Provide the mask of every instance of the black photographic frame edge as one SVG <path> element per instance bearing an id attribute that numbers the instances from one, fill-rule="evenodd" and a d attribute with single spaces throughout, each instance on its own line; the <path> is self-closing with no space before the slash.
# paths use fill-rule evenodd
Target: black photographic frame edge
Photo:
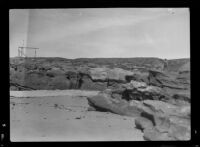
<path id="1" fill-rule="evenodd" d="M 174 8 L 178 7 L 182 8 L 189 8 L 190 14 L 190 44 L 191 76 L 191 140 L 187 141 L 135 141 L 131 142 L 127 141 L 126 142 L 122 141 L 98 142 L 75 142 L 78 143 L 117 143 L 119 146 L 123 143 L 132 143 L 138 146 L 160 146 L 164 145 L 173 146 L 193 146 L 197 147 L 198 143 L 198 131 L 197 127 L 198 123 L 198 117 L 195 118 L 195 105 L 199 103 L 197 103 L 197 97 L 195 100 L 195 95 L 193 94 L 194 86 L 195 85 L 192 80 L 193 75 L 192 65 L 194 58 L 191 51 L 193 48 L 193 52 L 196 46 L 194 45 L 195 31 L 195 26 L 196 22 L 194 22 L 195 18 L 195 14 L 198 15 L 196 11 L 198 11 L 196 7 L 192 5 L 191 1 L 142 1 L 112 0 L 96 0 L 92 1 L 83 1 L 79 2 L 75 1 L 67 1 L 63 4 L 64 3 L 56 3 L 51 1 L 47 3 L 35 2 L 16 2 L 8 4 L 8 7 L 4 11 L 5 16 L 3 26 L 4 33 L 4 37 L 8 42 L 4 41 L 3 42 L 5 45 L 4 49 L 8 54 L 8 58 L 4 56 L 5 59 L 1 58 L 2 60 L 3 66 L 5 66 L 2 77 L 7 76 L 7 80 L 5 77 L 3 81 L 7 83 L 8 87 L 4 86 L 5 90 L 3 90 L 4 94 L 2 103 L 4 107 L 2 107 L 2 111 L 4 115 L 2 115 L 1 122 L 1 144 L 0 142 L 1 147 L 8 146 L 21 146 L 25 145 L 26 146 L 31 143 L 33 145 L 38 145 L 41 143 L 41 145 L 46 145 L 67 144 L 72 142 L 10 142 L 10 109 L 9 86 L 9 11 L 12 9 L 51 9 L 86 8 L 155 8 L 165 7 Z M 8 60 L 7 64 L 5 63 L 7 58 Z M 8 73 L 5 72 L 5 69 L 7 69 Z"/>

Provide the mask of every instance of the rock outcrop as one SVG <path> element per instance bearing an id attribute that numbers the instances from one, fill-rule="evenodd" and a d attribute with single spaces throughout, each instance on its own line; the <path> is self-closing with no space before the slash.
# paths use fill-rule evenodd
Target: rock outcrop
<path id="1" fill-rule="evenodd" d="M 111 69 L 107 68 L 92 68 L 88 71 L 90 71 L 90 75 L 92 79 L 92 80 L 97 81 L 114 81 L 124 83 L 126 83 L 126 76 L 133 76 L 134 73 L 130 71 L 124 70 L 120 68 L 115 68 Z"/>
<path id="2" fill-rule="evenodd" d="M 152 125 L 146 125 L 142 120 L 141 122 L 141 118 L 137 118 L 135 123 L 137 124 L 136 127 L 140 125 L 139 129 L 143 127 L 142 131 L 144 132 L 144 138 L 147 140 L 190 140 L 191 136 L 190 135 L 191 130 L 190 127 L 190 107 L 188 106 L 183 106 L 181 107 L 177 106 L 167 103 L 159 101 L 157 101 L 147 100 L 143 102 L 144 106 L 145 106 L 151 109 L 151 111 L 145 111 L 145 110 L 141 113 L 141 117 L 144 118 L 148 118 L 153 124 L 153 128 Z"/>
<path id="3" fill-rule="evenodd" d="M 165 73 L 168 71 L 163 72 L 163 66 L 164 64 L 163 60 L 155 58 L 115 58 L 109 59 L 105 58 L 101 59 L 73 59 L 75 60 L 60 58 L 38 58 L 34 59 L 30 58 L 10 58 L 10 76 L 11 82 L 17 84 L 35 89 L 77 89 L 100 90 L 104 90 L 108 88 L 115 89 L 121 87 L 121 84 L 128 83 L 132 80 L 140 82 L 144 82 L 153 86 L 158 86 L 162 88 L 166 88 L 183 91 L 189 89 L 190 82 L 189 75 L 189 65 L 188 59 L 181 60 L 181 62 L 178 60 L 170 60 L 168 69 L 174 71 L 178 73 L 178 77 L 169 76 L 169 73 Z"/>
<path id="4" fill-rule="evenodd" d="M 123 88 L 125 88 L 122 94 L 123 98 L 127 100 L 145 100 L 145 99 L 160 100 L 167 99 L 168 97 L 167 93 L 161 88 L 160 87 L 147 85 L 147 84 L 143 82 L 131 81 L 130 83 L 122 85 Z"/>
<path id="5" fill-rule="evenodd" d="M 136 117 L 135 123 L 136 127 L 144 132 L 144 138 L 147 140 L 190 140 L 190 134 L 190 105 L 185 105 L 181 106 L 172 104 L 166 102 L 165 97 L 168 97 L 167 93 L 162 91 L 161 87 L 150 86 L 143 82 L 132 81 L 129 83 L 123 85 L 121 89 L 117 90 L 108 90 L 101 92 L 96 96 L 92 97 L 88 97 L 89 105 L 98 111 L 109 111 L 117 114 L 129 116 Z M 164 100 L 160 98 L 164 98 Z"/>
<path id="6" fill-rule="evenodd" d="M 92 59 L 73 59 L 75 60 L 59 58 L 39 58 L 35 59 L 23 58 L 10 58 L 10 90 L 57 89 L 74 89 L 97 90 L 102 91 L 97 95 L 92 97 L 88 97 L 88 102 L 90 106 L 89 111 L 109 111 L 118 114 L 132 117 L 136 117 L 135 122 L 136 128 L 143 130 L 145 140 L 190 140 L 190 63 L 189 59 L 165 60 L 154 58 L 129 58 L 125 59 L 119 58 L 114 58 L 110 59 L 106 58 Z"/>
<path id="7" fill-rule="evenodd" d="M 95 109 L 95 110 L 100 111 L 108 111 L 117 114 L 129 116 L 136 117 L 134 116 L 139 116 L 140 112 L 141 113 L 140 109 L 138 109 L 135 107 L 131 107 L 127 101 L 125 100 L 113 98 L 108 94 L 106 93 L 99 93 L 98 95 L 93 97 L 87 97 L 89 105 Z"/>

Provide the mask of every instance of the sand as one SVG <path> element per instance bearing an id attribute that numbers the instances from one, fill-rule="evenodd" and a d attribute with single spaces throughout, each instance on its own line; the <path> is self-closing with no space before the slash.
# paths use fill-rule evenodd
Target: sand
<path id="1" fill-rule="evenodd" d="M 108 112 L 87 111 L 89 106 L 87 100 L 85 96 L 90 96 L 94 95 L 98 93 L 98 91 L 65 90 L 48 91 L 46 90 L 39 90 L 35 91 L 10 91 L 10 129 L 11 141 L 68 141 L 143 141 L 143 133 L 139 130 L 135 128 L 134 120 L 135 118 L 124 116 L 122 116 Z"/>

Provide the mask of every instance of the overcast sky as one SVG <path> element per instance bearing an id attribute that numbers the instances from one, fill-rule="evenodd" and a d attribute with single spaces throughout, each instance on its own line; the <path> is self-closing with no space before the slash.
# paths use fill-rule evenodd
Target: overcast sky
<path id="1" fill-rule="evenodd" d="M 106 57 L 155 57 L 171 59 L 178 58 L 186 58 L 190 57 L 190 50 L 189 9 L 185 8 L 172 8 L 174 9 L 161 8 L 86 8 L 82 9 L 20 9 L 16 10 L 14 9 L 10 10 L 9 34 L 10 38 L 10 57 L 17 56 L 17 50 L 18 46 L 22 45 L 23 41 L 25 46 L 39 47 L 38 56 L 47 57 L 81 58 Z M 33 55 L 30 51 L 28 54 Z"/>

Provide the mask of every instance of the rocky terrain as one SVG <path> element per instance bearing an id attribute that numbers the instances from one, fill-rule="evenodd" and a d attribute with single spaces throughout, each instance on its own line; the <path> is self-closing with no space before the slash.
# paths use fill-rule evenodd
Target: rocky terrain
<path id="1" fill-rule="evenodd" d="M 155 58 L 109 58 L 75 59 L 53 58 L 16 58 L 10 58 L 10 85 L 11 90 L 30 89 L 48 90 L 61 89 L 77 89 L 100 90 L 104 90 L 108 88 L 114 88 L 118 87 L 122 83 L 127 83 L 133 79 L 137 81 L 141 81 L 146 82 L 149 84 L 158 84 L 158 81 L 153 80 L 156 78 L 159 79 L 161 75 L 156 73 L 156 77 L 151 74 L 154 74 L 152 70 L 166 71 L 167 72 L 173 73 L 172 78 L 175 78 L 180 81 L 182 80 L 182 84 L 186 84 L 183 82 L 189 82 L 190 61 L 189 59 L 169 60 L 167 66 L 163 59 Z M 174 83 L 169 83 L 168 86 L 173 86 Z M 151 77 L 151 81 L 147 79 Z M 167 80 L 165 83 L 165 88 L 166 86 Z"/>
<path id="2" fill-rule="evenodd" d="M 79 59 L 49 58 L 10 58 L 10 91 L 17 90 L 17 91 L 26 90 L 30 91 L 35 90 L 63 90 L 70 89 L 96 91 L 101 91 L 93 95 L 85 95 L 85 99 L 88 104 L 87 111 L 96 112 L 103 112 L 100 114 L 105 114 L 109 112 L 122 117 L 134 118 L 133 125 L 137 130 L 141 130 L 142 134 L 144 140 L 190 140 L 190 116 L 190 59 L 183 59 L 165 60 L 157 58 L 105 58 L 89 59 L 85 58 Z"/>

